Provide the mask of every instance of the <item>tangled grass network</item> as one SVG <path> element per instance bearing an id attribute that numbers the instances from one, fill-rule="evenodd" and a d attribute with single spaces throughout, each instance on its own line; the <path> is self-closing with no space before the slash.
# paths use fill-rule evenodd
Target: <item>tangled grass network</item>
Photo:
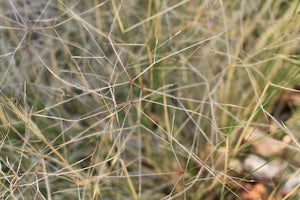
<path id="1" fill-rule="evenodd" d="M 300 45 L 299 0 L 254 0 L 250 1 L 240 0 L 103 0 L 0 0 L 0 9 L 0 195 L 0 199 L 117 199 L 122 200 L 189 199 L 193 200 L 240 199 L 299 199 L 300 178 L 291 186 L 289 180 L 297 175 L 300 163 L 299 102 L 299 92 L 296 87 L 300 81 Z M 256 172 L 277 159 L 281 165 L 276 177 L 259 177 Z M 256 144 L 268 145 L 262 141 L 268 138 L 280 146 L 279 151 L 270 155 L 260 151 Z M 244 160 L 253 154 L 261 157 L 263 163 L 247 171 Z M 285 114 L 279 102 L 284 102 L 289 112 L 286 118 L 278 118 L 274 113 Z M 249 140 L 249 130 L 261 130 L 263 134 Z"/>

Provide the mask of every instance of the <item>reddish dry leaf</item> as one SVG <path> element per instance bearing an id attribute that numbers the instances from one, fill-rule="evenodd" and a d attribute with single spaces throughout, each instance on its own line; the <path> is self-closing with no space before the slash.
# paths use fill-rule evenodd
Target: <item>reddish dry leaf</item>
<path id="1" fill-rule="evenodd" d="M 242 199 L 247 200 L 252 200 L 263 199 L 266 194 L 267 191 L 265 186 L 261 183 L 257 183 L 253 185 L 249 184 L 247 184 L 246 187 L 249 191 L 250 192 L 246 191 L 243 191 L 241 195 L 242 195 Z"/>

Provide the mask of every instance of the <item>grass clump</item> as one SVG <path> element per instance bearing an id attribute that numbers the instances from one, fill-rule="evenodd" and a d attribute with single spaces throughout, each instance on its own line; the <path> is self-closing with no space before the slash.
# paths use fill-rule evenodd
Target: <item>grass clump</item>
<path id="1" fill-rule="evenodd" d="M 267 128 L 272 110 L 276 109 L 276 97 L 299 83 L 299 1 L 197 1 L 193 0 L 177 1 L 136 1 L 100 0 L 86 1 L 76 0 L 38 1 L 0 1 L 0 58 L 1 68 L 0 113 L 1 127 L 0 176 L 1 198 L 6 199 L 200 199 L 225 199 L 242 198 L 242 191 L 251 192 L 246 185 L 249 175 L 232 168 L 232 161 L 240 160 L 255 152 L 244 139 L 249 127 Z M 297 131 L 289 131 L 289 127 L 294 125 L 299 117 L 296 110 L 292 118 L 274 137 L 279 140 L 287 133 L 295 140 L 287 145 L 287 149 L 298 153 Z M 282 196 L 280 184 L 274 183 L 269 199 L 280 195 L 284 198 L 297 195 L 296 190 Z M 288 168 L 297 168 L 293 156 L 288 162 Z"/>

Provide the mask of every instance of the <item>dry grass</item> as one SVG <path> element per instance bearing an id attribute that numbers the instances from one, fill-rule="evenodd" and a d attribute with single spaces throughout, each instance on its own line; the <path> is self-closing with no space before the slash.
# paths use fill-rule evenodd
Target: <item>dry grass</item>
<path id="1" fill-rule="evenodd" d="M 299 1 L 268 0 L 264 1 L 230 1 L 192 0 L 178 1 L 88 0 L 51 0 L 47 1 L 3 0 L 0 4 L 0 54 L 1 71 L 0 118 L 1 122 L 0 183 L 0 195 L 2 199 L 231 199 L 237 199 L 241 190 L 247 190 L 242 183 L 248 174 L 238 175 L 229 168 L 229 162 L 235 158 L 241 159 L 253 150 L 243 140 L 249 126 L 266 127 L 277 96 L 299 82 L 299 28 Z M 289 134 L 295 139 L 287 148 L 299 151 L 299 132 L 287 129 L 298 121 L 300 115 L 296 114 L 278 134 Z M 280 193 L 280 185 L 274 184 L 273 197 Z M 297 195 L 295 189 L 288 196 Z M 291 163 L 287 166 L 291 168 L 298 166 Z"/>

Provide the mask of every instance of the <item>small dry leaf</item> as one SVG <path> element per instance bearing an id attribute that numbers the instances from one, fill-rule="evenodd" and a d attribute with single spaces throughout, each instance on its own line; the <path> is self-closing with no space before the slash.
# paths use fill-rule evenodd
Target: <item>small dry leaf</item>
<path id="1" fill-rule="evenodd" d="M 286 145 L 281 142 L 282 141 L 278 141 L 274 139 L 266 137 L 267 138 L 265 138 L 254 143 L 253 144 L 254 147 L 257 152 L 262 155 L 266 157 L 268 157 L 280 154 L 284 150 L 285 146 Z"/>
<path id="2" fill-rule="evenodd" d="M 231 170 L 233 170 L 237 172 L 237 173 L 241 173 L 243 169 L 243 167 L 241 161 L 237 159 L 232 159 L 229 161 L 228 168 Z"/>
<path id="3" fill-rule="evenodd" d="M 291 142 L 292 140 L 290 136 L 288 135 L 284 136 L 284 137 L 282 141 L 287 144 Z"/>
<path id="4" fill-rule="evenodd" d="M 272 133 L 278 130 L 280 127 L 275 121 L 271 121 L 268 127 L 270 129 L 268 130 L 271 134 Z"/>
<path id="5" fill-rule="evenodd" d="M 298 166 L 300 162 L 300 151 L 299 151 L 295 149 L 288 149 L 288 151 L 286 151 L 283 155 L 284 159 L 290 162 L 294 165 Z"/>
<path id="6" fill-rule="evenodd" d="M 288 193 L 292 191 L 296 186 L 297 188 L 300 183 L 300 173 L 298 170 L 298 174 L 296 171 L 296 173 L 292 173 L 289 178 L 286 182 L 284 186 L 283 187 L 283 191 L 284 193 Z"/>
<path id="7" fill-rule="evenodd" d="M 242 194 L 242 198 L 245 200 L 252 200 L 263 199 L 264 196 L 266 196 L 267 189 L 266 188 L 262 183 L 257 183 L 253 185 L 249 184 L 247 184 L 246 187 L 249 191 L 243 191 Z"/>
<path id="8" fill-rule="evenodd" d="M 246 141 L 254 143 L 252 145 L 256 151 L 258 153 L 262 155 L 263 156 L 268 157 L 280 154 L 285 149 L 286 143 L 288 143 L 291 141 L 287 138 L 284 139 L 286 140 L 280 141 L 276 140 L 268 136 L 261 130 L 257 128 L 251 127 L 250 127 L 247 132 L 246 137 L 245 136 Z"/>
<path id="9" fill-rule="evenodd" d="M 252 154 L 251 154 L 244 160 L 243 165 L 243 167 L 244 171 L 248 173 L 252 173 L 252 175 L 255 179 L 260 180 L 268 180 L 276 177 L 280 175 L 281 169 L 282 168 L 281 165 L 280 161 L 276 160 L 269 162 L 266 160 L 256 155 Z"/>
<path id="10" fill-rule="evenodd" d="M 256 140 L 261 137 L 265 136 L 266 135 L 263 131 L 258 128 L 252 127 L 250 126 L 247 130 L 245 137 L 245 141 L 250 142 L 252 142 Z"/>

